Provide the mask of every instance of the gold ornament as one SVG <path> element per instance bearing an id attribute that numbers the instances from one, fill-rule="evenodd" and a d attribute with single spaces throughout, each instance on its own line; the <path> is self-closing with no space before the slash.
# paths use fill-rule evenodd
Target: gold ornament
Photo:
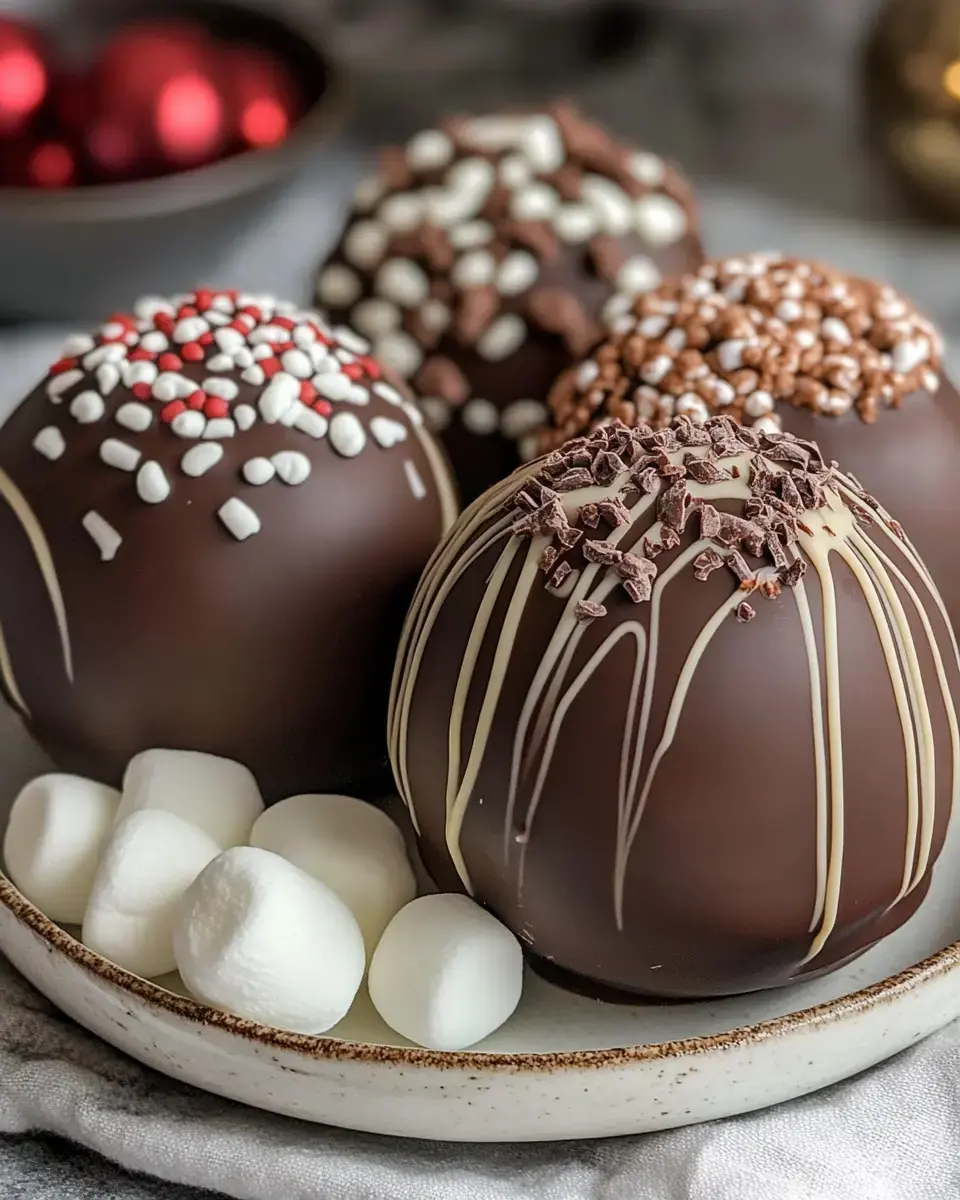
<path id="1" fill-rule="evenodd" d="M 866 57 L 866 87 L 870 114 L 890 159 L 912 189 L 926 203 L 955 219 L 960 219 L 960 0 L 892 0 L 881 14 L 868 43 Z"/>

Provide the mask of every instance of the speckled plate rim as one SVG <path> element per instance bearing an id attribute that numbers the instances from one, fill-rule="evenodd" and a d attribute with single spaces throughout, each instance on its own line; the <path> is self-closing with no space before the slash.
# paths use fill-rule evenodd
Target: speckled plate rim
<path id="1" fill-rule="evenodd" d="M 228 1014 L 174 993 L 130 973 L 93 952 L 46 917 L 0 872 L 0 903 L 21 923 L 54 949 L 91 974 L 117 988 L 178 1017 L 223 1030 L 271 1049 L 290 1051 L 320 1060 L 439 1069 L 489 1071 L 512 1074 L 558 1070 L 608 1069 L 643 1062 L 738 1050 L 792 1033 L 833 1024 L 897 1000 L 905 994 L 952 973 L 960 973 L 960 941 L 956 941 L 910 967 L 876 983 L 821 1004 L 717 1034 L 671 1041 L 592 1050 L 505 1053 L 476 1051 L 451 1052 L 359 1042 L 287 1032 Z"/>

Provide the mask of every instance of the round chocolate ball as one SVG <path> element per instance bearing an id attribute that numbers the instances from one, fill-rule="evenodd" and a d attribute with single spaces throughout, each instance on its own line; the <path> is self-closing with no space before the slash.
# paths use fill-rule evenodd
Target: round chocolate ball
<path id="1" fill-rule="evenodd" d="M 815 444 L 716 418 L 662 430 L 611 424 L 518 471 L 467 511 L 447 535 L 421 582 L 406 625 L 390 719 L 390 754 L 398 785 L 416 823 L 425 864 L 443 888 L 463 887 L 505 921 L 537 959 L 599 996 L 607 989 L 669 997 L 720 996 L 776 986 L 834 969 L 900 926 L 923 902 L 951 815 L 958 767 L 956 698 L 960 682 L 956 647 L 937 587 L 899 525 L 848 476 L 825 464 Z M 923 466 L 904 456 L 904 470 L 917 479 Z"/>
<path id="2" fill-rule="evenodd" d="M 376 355 L 415 385 L 428 424 L 444 441 L 465 502 L 514 470 L 546 415 L 543 400 L 558 372 L 584 355 L 635 296 L 702 261 L 692 190 L 678 171 L 657 156 L 621 144 L 564 102 L 543 113 L 451 119 L 382 154 L 380 177 L 361 187 L 343 237 L 318 277 L 318 302 L 335 316 L 370 338 Z"/>
<path id="3" fill-rule="evenodd" d="M 0 674 L 5 695 L 60 768 L 115 784 L 132 756 L 147 747 L 195 749 L 237 759 L 250 767 L 271 799 L 301 791 L 366 791 L 376 787 L 386 765 L 384 727 L 389 680 L 404 614 L 420 572 L 454 513 L 453 490 L 439 450 L 403 390 L 386 379 L 364 340 L 293 304 L 229 291 L 200 291 L 169 300 L 144 299 L 130 316 L 117 315 L 91 336 L 72 336 L 48 375 L 0 430 Z"/>
<path id="4" fill-rule="evenodd" d="M 550 394 L 551 425 L 542 430 L 537 449 L 545 452 L 611 418 L 663 426 L 679 414 L 698 420 L 717 412 L 758 429 L 787 431 L 817 442 L 828 461 L 836 459 L 898 517 L 935 573 L 953 621 L 960 624 L 960 558 L 951 550 L 953 514 L 960 511 L 960 397 L 942 372 L 942 341 L 934 326 L 888 285 L 850 277 L 828 266 L 766 253 L 708 262 L 697 271 L 640 299 L 618 320 L 615 334 L 582 364 L 565 372 Z"/>

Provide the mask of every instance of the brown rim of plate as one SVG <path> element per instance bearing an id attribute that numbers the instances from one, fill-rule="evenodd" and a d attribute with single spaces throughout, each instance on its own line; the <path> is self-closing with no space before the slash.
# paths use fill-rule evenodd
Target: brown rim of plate
<path id="1" fill-rule="evenodd" d="M 128 972 L 93 952 L 43 915 L 0 872 L 0 904 L 43 941 L 92 974 L 118 989 L 179 1017 L 228 1032 L 271 1049 L 288 1051 L 322 1060 L 475 1072 L 536 1073 L 621 1067 L 635 1063 L 734 1050 L 749 1045 L 755 1045 L 796 1030 L 829 1024 L 888 1003 L 922 984 L 960 967 L 960 942 L 955 942 L 920 962 L 884 980 L 831 1001 L 728 1032 L 670 1042 L 591 1050 L 530 1053 L 441 1052 L 415 1047 L 398 1047 L 286 1032 L 219 1011 L 191 999 L 179 996 Z"/>

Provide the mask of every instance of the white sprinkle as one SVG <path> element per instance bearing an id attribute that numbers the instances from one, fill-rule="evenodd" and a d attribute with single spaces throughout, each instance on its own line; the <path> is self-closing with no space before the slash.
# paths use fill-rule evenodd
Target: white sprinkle
<path id="1" fill-rule="evenodd" d="M 346 400 L 352 387 L 352 382 L 348 377 L 339 373 L 323 373 L 315 375 L 312 380 L 313 385 L 324 398 L 335 401 L 341 401 Z"/>
<path id="2" fill-rule="evenodd" d="M 706 421 L 710 414 L 706 403 L 695 393 L 685 393 L 678 398 L 675 410 L 678 416 L 686 416 L 698 423 Z"/>
<path id="3" fill-rule="evenodd" d="M 509 253 L 498 266 L 496 278 L 496 288 L 501 295 L 517 295 L 525 291 L 535 283 L 539 275 L 539 263 L 533 255 L 524 250 L 516 250 Z"/>
<path id="4" fill-rule="evenodd" d="M 522 187 L 529 183 L 533 177 L 533 171 L 529 160 L 518 154 L 512 154 L 505 157 L 501 162 L 499 168 L 499 179 L 504 186 L 512 190 Z"/>
<path id="5" fill-rule="evenodd" d="M 238 385 L 232 380 L 213 378 L 207 378 L 201 385 L 203 391 L 210 395 L 229 401 L 235 400 L 239 392 Z"/>
<path id="6" fill-rule="evenodd" d="M 627 167 L 631 174 L 639 181 L 651 187 L 658 187 L 663 183 L 666 172 L 665 162 L 656 155 L 648 152 L 637 152 L 629 156 L 627 163 Z"/>
<path id="7" fill-rule="evenodd" d="M 107 396 L 113 391 L 120 382 L 120 372 L 117 366 L 112 363 L 104 363 L 97 370 L 96 375 L 99 389 L 102 395 Z"/>
<path id="8" fill-rule="evenodd" d="M 579 244 L 587 242 L 598 232 L 599 224 L 597 216 L 586 207 L 580 204 L 567 204 L 561 206 L 554 216 L 553 225 L 558 237 L 567 244 Z"/>
<path id="9" fill-rule="evenodd" d="M 308 479 L 311 473 L 311 464 L 307 456 L 298 451 L 280 451 L 272 456 L 271 460 L 281 481 L 291 486 L 300 485 Z"/>
<path id="10" fill-rule="evenodd" d="M 175 343 L 182 344 L 193 342 L 211 330 L 207 321 L 198 315 L 181 319 L 176 325 L 173 331 L 173 339 Z"/>
<path id="11" fill-rule="evenodd" d="M 514 115 L 492 115 L 474 117 L 464 123 L 461 132 L 463 139 L 477 147 L 495 151 L 518 145 L 521 141 L 528 118 Z"/>
<path id="12" fill-rule="evenodd" d="M 444 133 L 438 130 L 424 130 L 414 136 L 406 145 L 405 155 L 408 166 L 415 171 L 430 171 L 439 169 L 447 165 L 453 155 L 454 149 L 451 139 Z"/>
<path id="13" fill-rule="evenodd" d="M 453 227 L 449 232 L 449 239 L 452 246 L 458 250 L 465 250 L 472 249 L 489 244 L 494 239 L 494 229 L 492 224 L 485 220 L 473 220 Z"/>
<path id="14" fill-rule="evenodd" d="M 495 432 L 499 425 L 499 414 L 497 409 L 490 401 L 480 398 L 475 398 L 468 402 L 462 410 L 461 419 L 464 426 L 470 433 L 481 436 L 486 436 Z"/>
<path id="15" fill-rule="evenodd" d="M 158 376 L 159 372 L 157 367 L 154 363 L 146 361 L 129 361 L 121 364 L 121 376 L 125 387 L 131 388 L 140 383 L 152 385 Z"/>
<path id="16" fill-rule="evenodd" d="M 345 326 L 339 326 L 332 332 L 340 346 L 355 354 L 366 355 L 370 350 L 370 343 Z"/>
<path id="17" fill-rule="evenodd" d="M 669 356 L 665 355 L 659 355 L 642 365 L 639 371 L 640 378 L 645 382 L 652 385 L 658 384 L 670 370 L 673 364 Z"/>
<path id="18" fill-rule="evenodd" d="M 204 315 L 209 324 L 213 327 L 219 327 L 228 325 L 231 321 L 231 316 L 211 309 L 206 311 Z"/>
<path id="19" fill-rule="evenodd" d="M 841 345 L 851 345 L 853 340 L 849 327 L 841 318 L 830 317 L 823 320 L 821 324 L 821 332 L 824 337 Z"/>
<path id="20" fill-rule="evenodd" d="M 378 359 L 399 373 L 403 378 L 409 378 L 417 371 L 422 361 L 423 355 L 421 349 L 411 336 L 402 331 L 395 331 L 378 340 L 376 346 L 375 354 Z"/>
<path id="21" fill-rule="evenodd" d="M 47 397 L 54 403 L 60 403 L 63 393 L 82 381 L 84 377 L 84 372 L 78 369 L 73 369 L 52 377 L 48 382 L 46 388 Z"/>
<path id="22" fill-rule="evenodd" d="M 311 345 L 316 343 L 317 339 L 317 333 L 310 325 L 302 324 L 296 327 L 292 334 L 292 339 L 299 348 L 307 351 Z"/>
<path id="23" fill-rule="evenodd" d="M 772 414 L 763 416 L 754 422 L 753 427 L 757 431 L 769 433 L 777 433 L 782 431 L 782 426 L 780 418 L 777 414 Z"/>
<path id="24" fill-rule="evenodd" d="M 70 358 L 83 356 L 95 348 L 94 339 L 85 334 L 73 334 L 67 338 L 61 350 L 60 358 Z"/>
<path id="25" fill-rule="evenodd" d="M 419 316 L 422 323 L 429 332 L 438 333 L 444 332 L 450 324 L 451 314 L 449 307 L 443 302 L 438 299 L 430 299 L 419 309 Z"/>
<path id="26" fill-rule="evenodd" d="M 732 339 L 720 344 L 717 350 L 718 361 L 723 371 L 733 371 L 743 367 L 743 351 L 747 343 L 741 339 Z"/>
<path id="27" fill-rule="evenodd" d="M 407 428 L 399 422 L 392 419 L 380 416 L 376 416 L 370 420 L 370 431 L 375 441 L 383 448 L 388 449 L 407 439 Z"/>
<path id="28" fill-rule="evenodd" d="M 664 344 L 673 354 L 678 354 L 686 348 L 688 334 L 685 329 L 681 327 L 676 327 L 669 332 L 663 339 Z"/>
<path id="29" fill-rule="evenodd" d="M 433 396 L 421 397 L 418 402 L 420 410 L 426 422 L 428 428 L 435 433 L 441 432 L 449 426 L 452 418 L 452 410 L 450 405 L 440 397 Z"/>
<path id="30" fill-rule="evenodd" d="M 78 394 L 71 403 L 69 410 L 72 416 L 81 424 L 90 424 L 100 420 L 105 414 L 105 405 L 102 397 L 96 392 L 89 390 Z"/>
<path id="31" fill-rule="evenodd" d="M 387 246 L 389 238 L 388 230 L 379 222 L 371 221 L 359 221 L 346 234 L 343 244 L 343 253 L 348 262 L 365 269 L 370 269 L 377 265 L 382 258 Z"/>
<path id="32" fill-rule="evenodd" d="M 726 381 L 717 379 L 713 385 L 713 401 L 716 406 L 720 407 L 724 407 L 728 406 L 734 402 L 736 396 L 736 392 L 733 386 Z"/>
<path id="33" fill-rule="evenodd" d="M 82 519 L 83 527 L 98 547 L 103 562 L 113 561 L 122 543 L 122 538 L 112 526 L 95 511 L 89 511 Z"/>
<path id="34" fill-rule="evenodd" d="M 923 386 L 925 390 L 931 393 L 936 393 L 940 386 L 940 379 L 938 373 L 929 368 L 924 372 L 923 381 Z"/>
<path id="35" fill-rule="evenodd" d="M 287 350 L 281 357 L 281 363 L 284 371 L 298 380 L 307 380 L 314 374 L 314 368 L 310 356 L 301 349 Z"/>
<path id="36" fill-rule="evenodd" d="M 414 463 L 409 459 L 404 461 L 404 470 L 411 492 L 416 500 L 421 500 L 425 498 L 427 494 L 427 490 L 419 473 Z"/>
<path id="37" fill-rule="evenodd" d="M 192 447 L 184 453 L 180 461 L 180 467 L 184 474 L 196 478 L 201 476 L 218 464 L 224 456 L 224 450 L 221 444 L 213 442 L 202 442 Z"/>
<path id="38" fill-rule="evenodd" d="M 207 369 L 215 372 L 222 373 L 228 372 L 241 365 L 239 361 L 239 351 L 237 357 L 222 353 L 213 356 L 207 361 L 206 365 Z"/>
<path id="39" fill-rule="evenodd" d="M 229 418 L 216 418 L 206 421 L 202 437 L 206 440 L 232 438 L 236 432 L 235 422 Z"/>
<path id="40" fill-rule="evenodd" d="M 268 323 L 259 326 L 251 331 L 247 339 L 249 344 L 256 347 L 271 347 L 277 343 L 289 341 L 289 331 L 284 327 Z"/>
<path id="41" fill-rule="evenodd" d="M 373 393 L 392 404 L 402 406 L 405 402 L 403 395 L 395 388 L 389 384 L 382 382 L 375 382 L 372 386 Z"/>
<path id="42" fill-rule="evenodd" d="M 382 222 L 391 230 L 397 232 L 408 232 L 414 230 L 422 221 L 424 214 L 424 205 L 422 196 L 416 193 L 397 193 L 384 200 L 379 207 L 378 214 Z"/>
<path id="43" fill-rule="evenodd" d="M 633 206 L 631 200 L 619 185 L 603 176 L 589 174 L 584 177 L 581 187 L 581 199 L 595 216 L 603 233 L 613 237 L 622 237 L 631 230 L 634 220 Z"/>
<path id="44" fill-rule="evenodd" d="M 417 264 L 408 259 L 399 258 L 386 261 L 380 268 L 375 281 L 375 289 L 379 295 L 388 300 L 407 308 L 416 308 L 428 298 L 430 285 L 426 274 Z"/>
<path id="45" fill-rule="evenodd" d="M 510 404 L 500 415 L 500 430 L 503 436 L 511 440 L 517 441 L 542 425 L 547 419 L 547 408 L 541 403 L 532 399 L 521 399 Z"/>
<path id="46" fill-rule="evenodd" d="M 328 423 L 327 419 L 312 409 L 302 405 L 295 415 L 294 427 L 300 431 L 315 439 L 321 439 L 326 435 L 328 428 Z"/>
<path id="47" fill-rule="evenodd" d="M 244 480 L 254 486 L 261 486 L 271 481 L 276 476 L 276 469 L 272 461 L 264 457 L 256 457 L 245 462 L 242 469 Z"/>
<path id="48" fill-rule="evenodd" d="M 649 339 L 656 339 L 662 336 L 669 326 L 669 318 L 655 315 L 647 317 L 637 325 L 637 332 L 643 337 Z"/>
<path id="49" fill-rule="evenodd" d="M 803 306 L 795 300 L 789 299 L 783 299 L 778 305 L 776 311 L 777 317 L 784 322 L 791 323 L 800 319 L 803 315 Z"/>
<path id="50" fill-rule="evenodd" d="M 152 504 L 162 503 L 169 497 L 171 489 L 170 484 L 160 464 L 154 461 L 148 461 L 140 469 L 137 474 L 136 484 L 138 495 L 145 503 Z"/>
<path id="51" fill-rule="evenodd" d="M 183 438 L 198 438 L 203 434 L 206 422 L 202 412 L 190 410 L 177 415 L 171 424 L 171 428 L 174 434 Z"/>
<path id="52" fill-rule="evenodd" d="M 599 367 L 597 363 L 592 360 L 585 360 L 577 370 L 576 381 L 577 386 L 580 391 L 585 391 L 589 388 L 599 375 Z"/>
<path id="53" fill-rule="evenodd" d="M 152 387 L 152 395 L 158 400 L 165 403 L 178 399 L 184 399 L 192 395 L 197 389 L 197 384 L 184 376 L 171 372 L 164 372 L 159 375 Z"/>
<path id="54" fill-rule="evenodd" d="M 602 316 L 605 323 L 612 328 L 623 318 L 633 311 L 634 297 L 624 291 L 613 294 L 604 305 L 602 312 Z M 632 316 L 628 318 L 632 324 L 633 320 Z"/>
<path id="55" fill-rule="evenodd" d="M 242 371 L 241 376 L 242 380 L 252 385 L 257 386 L 261 385 L 265 382 L 266 378 L 264 371 L 259 365 L 254 364 Z"/>
<path id="56" fill-rule="evenodd" d="M 234 328 L 218 329 L 214 335 L 215 343 L 224 354 L 232 355 L 245 346 L 246 342 L 244 335 Z"/>
<path id="57" fill-rule="evenodd" d="M 153 411 L 147 405 L 136 402 L 127 402 L 120 406 L 114 414 L 115 421 L 122 426 L 134 432 L 142 432 L 149 428 L 153 419 Z"/>
<path id="58" fill-rule="evenodd" d="M 555 120 L 547 115 L 540 115 L 529 118 L 521 142 L 522 151 L 537 172 L 547 174 L 560 169 L 566 160 L 566 152 L 563 140 Z"/>
<path id="59" fill-rule="evenodd" d="M 475 157 L 460 160 L 448 170 L 447 179 L 448 185 L 454 192 L 459 193 L 462 199 L 470 201 L 474 210 L 466 215 L 472 216 L 484 204 L 495 181 L 495 169 L 487 160 Z"/>
<path id="60" fill-rule="evenodd" d="M 370 396 L 367 388 L 357 384 L 352 384 L 350 389 L 345 398 L 347 402 L 357 405 L 365 405 L 369 403 Z"/>
<path id="61" fill-rule="evenodd" d="M 380 179 L 375 176 L 362 181 L 357 187 L 354 193 L 353 204 L 358 211 L 367 211 L 377 203 L 383 194 L 384 187 Z"/>
<path id="62" fill-rule="evenodd" d="M 297 420 L 299 413 L 306 407 L 299 399 L 295 399 L 285 410 L 281 415 L 279 423 L 283 426 L 289 428 L 294 426 Z"/>
<path id="63" fill-rule="evenodd" d="M 103 462 L 117 469 L 128 471 L 134 471 L 141 458 L 141 452 L 134 447 L 117 439 L 107 438 L 100 446 L 100 457 Z"/>
<path id="64" fill-rule="evenodd" d="M 901 342 L 894 347 L 891 357 L 894 371 L 903 374 L 908 374 L 928 360 L 930 351 L 929 343 L 923 338 Z"/>
<path id="65" fill-rule="evenodd" d="M 748 397 L 744 406 L 748 415 L 754 418 L 758 418 L 772 412 L 775 406 L 773 396 L 768 392 L 758 390 Z"/>
<path id="66" fill-rule="evenodd" d="M 235 422 L 239 429 L 244 432 L 248 430 L 256 423 L 257 417 L 256 410 L 251 406 L 247 404 L 241 404 L 232 409 L 232 415 Z"/>
<path id="67" fill-rule="evenodd" d="M 808 349 L 815 345 L 817 340 L 814 331 L 807 329 L 800 329 L 795 332 L 794 337 L 797 344 L 801 349 Z"/>
<path id="68" fill-rule="evenodd" d="M 34 449 L 51 461 L 59 459 L 65 451 L 66 446 L 64 438 L 60 430 L 54 426 L 47 426 L 39 431 L 32 443 Z"/>
<path id="69" fill-rule="evenodd" d="M 510 214 L 516 221 L 548 221 L 557 213 L 560 203 L 559 196 L 555 189 L 543 183 L 532 183 L 514 192 L 510 202 Z"/>
<path id="70" fill-rule="evenodd" d="M 272 343 L 263 342 L 255 346 L 252 352 L 255 362 L 262 362 L 268 359 L 275 357 L 274 347 Z"/>
<path id="71" fill-rule="evenodd" d="M 97 347 L 83 358 L 83 365 L 86 370 L 92 371 L 105 362 L 116 363 L 124 360 L 128 355 L 125 346 L 115 343 L 111 343 Z"/>
<path id="72" fill-rule="evenodd" d="M 661 274 L 655 263 L 648 257 L 644 255 L 636 255 L 626 260 L 618 272 L 616 283 L 618 289 L 631 295 L 637 295 L 650 291 L 661 283 Z"/>
<path id="73" fill-rule="evenodd" d="M 489 361 L 499 362 L 516 352 L 525 341 L 527 334 L 526 326 L 522 319 L 515 314 L 507 313 L 496 318 L 488 327 L 477 341 L 476 348 L 478 354 Z"/>
<path id="74" fill-rule="evenodd" d="M 401 323 L 401 313 L 395 304 L 383 299 L 374 298 L 361 301 L 352 311 L 351 318 L 353 325 L 364 334 L 372 338 L 377 338 L 399 327 Z"/>
<path id="75" fill-rule="evenodd" d="M 634 215 L 636 227 L 641 236 L 651 244 L 659 247 L 673 244 L 680 240 L 687 232 L 688 224 L 686 213 L 678 203 L 668 196 L 658 193 L 643 197 L 636 201 L 634 208 Z"/>
<path id="76" fill-rule="evenodd" d="M 350 307 L 359 297 L 363 288 L 360 279 L 350 268 L 339 264 L 331 264 L 319 276 L 317 287 L 317 297 L 321 304 L 337 308 Z"/>
<path id="77" fill-rule="evenodd" d="M 339 369 L 327 346 L 318 342 L 311 345 L 307 351 L 310 357 L 315 371 L 321 372 L 329 370 L 334 371 Z"/>
<path id="78" fill-rule="evenodd" d="M 329 430 L 330 443 L 336 452 L 345 457 L 353 457 L 361 453 L 366 443 L 366 435 L 362 425 L 357 417 L 351 413 L 338 413 L 331 420 Z"/>
<path id="79" fill-rule="evenodd" d="M 126 332 L 126 325 L 116 322 L 108 322 L 101 327 L 100 333 L 103 337 L 112 341 L 123 337 Z"/>
<path id="80" fill-rule="evenodd" d="M 242 541 L 260 532 L 261 528 L 261 523 L 255 512 L 239 498 L 233 497 L 226 502 L 218 511 L 219 518 L 228 531 L 238 540 Z"/>
<path id="81" fill-rule="evenodd" d="M 153 296 L 147 296 L 138 301 L 134 307 L 134 314 L 139 318 L 145 320 L 153 318 L 159 313 L 173 315 L 176 310 L 171 302 L 161 297 Z"/>
<path id="82" fill-rule="evenodd" d="M 464 254 L 455 264 L 450 275 L 450 279 L 454 286 L 460 289 L 485 286 L 493 282 L 496 266 L 492 255 L 487 250 L 477 249 Z"/>

